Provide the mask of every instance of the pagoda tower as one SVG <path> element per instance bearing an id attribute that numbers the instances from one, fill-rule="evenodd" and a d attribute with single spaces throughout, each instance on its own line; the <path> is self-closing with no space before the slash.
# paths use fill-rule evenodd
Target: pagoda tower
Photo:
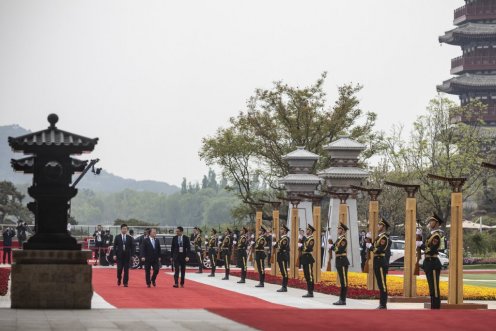
<path id="1" fill-rule="evenodd" d="M 486 125 L 496 127 L 496 0 L 465 0 L 466 4 L 454 11 L 454 25 L 458 26 L 438 38 L 441 43 L 460 46 L 462 50 L 462 55 L 451 60 L 451 74 L 457 75 L 437 86 L 437 91 L 458 95 L 462 106 L 477 99 L 487 106 L 487 110 L 483 112 L 475 108 L 470 116 L 459 116 L 451 119 L 455 122 L 463 122 L 469 124 L 474 121 L 483 120 Z"/>

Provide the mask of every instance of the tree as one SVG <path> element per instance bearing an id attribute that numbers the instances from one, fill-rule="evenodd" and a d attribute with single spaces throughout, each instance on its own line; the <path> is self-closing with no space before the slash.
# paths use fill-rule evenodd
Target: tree
<path id="1" fill-rule="evenodd" d="M 184 176 L 181 184 L 181 194 L 183 194 L 187 193 L 187 181 L 185 177 Z"/>
<path id="2" fill-rule="evenodd" d="M 365 155 L 371 155 L 378 137 L 372 130 L 375 122 L 376 114 L 369 112 L 364 112 L 359 106 L 358 92 L 362 89 L 360 85 L 347 84 L 338 88 L 338 99 L 331 108 L 326 104 L 326 95 L 323 89 L 326 72 L 313 84 L 306 88 L 293 87 L 281 82 L 275 82 L 272 89 L 257 89 L 247 102 L 247 109 L 231 119 L 228 127 L 219 129 L 214 136 L 204 138 L 199 155 L 209 165 L 217 165 L 221 167 L 223 174 L 232 184 L 231 189 L 235 191 L 244 202 L 253 202 L 262 194 L 255 189 L 262 182 L 266 183 L 272 190 L 276 189 L 275 180 L 289 173 L 283 156 L 300 146 L 305 146 L 307 150 L 323 156 L 317 167 L 322 168 L 328 165 L 328 159 L 323 148 L 325 144 L 343 134 L 347 134 L 360 141 L 368 143 L 369 148 Z"/>
<path id="3" fill-rule="evenodd" d="M 402 136 L 401 128 L 396 127 L 390 136 L 383 141 L 382 154 L 392 175 L 386 175 L 383 179 L 395 178 L 396 180 L 420 184 L 419 198 L 419 205 L 425 213 L 435 212 L 446 220 L 450 214 L 450 197 L 451 189 L 447 183 L 431 180 L 426 176 L 431 173 L 447 177 L 468 177 L 463 189 L 463 196 L 465 201 L 471 198 L 481 187 L 484 177 L 484 171 L 480 166 L 481 162 L 491 157 L 483 147 L 488 145 L 491 139 L 484 131 L 482 121 L 473 119 L 470 125 L 459 122 L 454 124 L 452 119 L 459 116 L 467 118 L 474 107 L 481 107 L 480 104 L 473 103 L 463 107 L 458 106 L 448 99 L 438 96 L 431 100 L 427 108 L 427 114 L 418 117 L 414 124 L 409 140 L 405 140 Z"/>
<path id="4" fill-rule="evenodd" d="M 125 224 L 129 227 L 134 226 L 156 226 L 159 224 L 155 224 L 150 222 L 134 219 L 123 220 L 121 219 L 117 219 L 114 221 L 114 225 L 118 225 Z"/>
<path id="5" fill-rule="evenodd" d="M 209 183 L 208 179 L 206 175 L 204 175 L 202 181 L 202 189 L 206 189 L 209 185 Z"/>
<path id="6" fill-rule="evenodd" d="M 7 216 L 13 216 L 18 219 L 21 219 L 30 223 L 32 222 L 33 216 L 31 212 L 22 204 L 23 199 L 25 198 L 24 194 L 20 193 L 13 183 L 6 181 L 0 181 L 0 223 L 4 223 Z"/>

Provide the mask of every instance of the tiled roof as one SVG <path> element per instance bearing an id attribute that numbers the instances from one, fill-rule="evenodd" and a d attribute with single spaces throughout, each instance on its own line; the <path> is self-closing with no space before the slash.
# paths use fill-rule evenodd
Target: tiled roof
<path id="1" fill-rule="evenodd" d="M 286 183 L 305 184 L 318 184 L 318 183 L 323 180 L 319 177 L 315 175 L 311 174 L 288 174 L 288 175 L 280 179 L 279 180 L 280 183 Z"/>
<path id="2" fill-rule="evenodd" d="M 496 40 L 496 24 L 474 23 L 467 23 L 452 30 L 445 32 L 445 35 L 438 38 L 440 42 L 449 44 L 458 45 L 462 42 L 463 44 L 467 39 L 474 40 Z"/>
<path id="3" fill-rule="evenodd" d="M 331 167 L 318 172 L 318 175 L 325 178 L 364 178 L 369 176 L 369 172 L 361 168 L 351 167 Z"/>
<path id="4" fill-rule="evenodd" d="M 366 149 L 366 145 L 360 143 L 348 137 L 340 137 L 339 139 L 332 142 L 324 147 L 327 150 L 364 150 Z"/>
<path id="5" fill-rule="evenodd" d="M 319 159 L 319 155 L 313 153 L 308 151 L 302 147 L 300 145 L 297 149 L 283 156 L 284 161 L 285 160 L 292 159 L 300 159 L 305 160 L 303 159 L 317 160 Z"/>
<path id="6" fill-rule="evenodd" d="M 53 114 L 49 116 L 49 121 L 51 124 L 48 129 L 32 133 L 17 137 L 9 137 L 8 140 L 9 144 L 14 151 L 23 151 L 29 153 L 37 152 L 41 147 L 68 147 L 71 153 L 79 153 L 93 150 L 98 141 L 98 138 L 89 138 L 79 135 L 61 130 L 58 129 L 55 125 L 58 120 L 57 116 Z"/>
<path id="7" fill-rule="evenodd" d="M 457 91 L 464 90 L 476 89 L 485 88 L 489 88 L 493 89 L 496 88 L 496 75 L 489 75 L 473 74 L 465 73 L 465 74 L 451 78 L 451 79 L 444 81 L 442 85 L 437 85 L 437 90 L 441 92 L 457 94 Z"/>
<path id="8" fill-rule="evenodd" d="M 29 157 L 18 159 L 13 159 L 11 160 L 11 164 L 14 170 L 17 171 L 22 171 L 26 173 L 32 173 L 34 168 L 34 155 Z M 85 167 L 87 166 L 88 162 L 87 160 L 78 160 L 80 159 L 71 158 L 71 160 L 72 166 L 75 172 L 80 172 L 84 171 Z"/>

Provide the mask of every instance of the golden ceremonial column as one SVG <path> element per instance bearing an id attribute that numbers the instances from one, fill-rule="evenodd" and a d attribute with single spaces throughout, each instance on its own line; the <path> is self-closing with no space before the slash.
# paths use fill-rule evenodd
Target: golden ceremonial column
<path id="1" fill-rule="evenodd" d="M 253 241 L 256 241 L 260 234 L 260 228 L 262 224 L 263 210 L 263 204 L 257 203 L 251 203 L 256 207 L 255 226 L 255 237 Z M 254 271 L 258 272 L 257 264 L 255 263 L 255 259 L 253 259 Z M 252 254 L 254 254 L 254 249 L 252 249 Z M 251 242 L 251 237 L 250 240 Z"/>
<path id="2" fill-rule="evenodd" d="M 463 211 L 462 188 L 467 178 L 462 177 L 458 178 L 452 178 L 429 174 L 428 177 L 432 179 L 448 182 L 452 189 L 451 198 L 451 210 L 449 260 L 448 289 L 448 303 L 440 305 L 442 309 L 447 309 L 451 308 L 458 309 L 487 309 L 487 304 L 463 304 L 463 229 L 462 225 L 463 219 Z M 486 163 L 482 165 L 491 168 Z M 430 307 L 430 303 L 424 305 Z"/>
<path id="3" fill-rule="evenodd" d="M 368 222 L 368 231 L 371 235 L 373 240 L 377 235 L 377 227 L 379 216 L 379 206 L 378 197 L 382 191 L 382 189 L 374 188 L 368 188 L 352 185 L 351 186 L 352 189 L 368 193 L 369 197 Z M 378 290 L 378 288 L 373 269 L 373 263 L 374 257 L 372 251 L 366 254 L 369 258 L 364 262 L 368 265 L 364 265 L 364 273 L 368 269 L 367 276 L 367 289 L 372 290 Z"/>
<path id="4" fill-rule="evenodd" d="M 273 237 L 272 242 L 275 243 L 280 239 L 280 213 L 279 208 L 282 202 L 274 201 L 260 200 L 260 202 L 266 203 L 271 205 L 273 209 L 272 214 L 273 219 L 272 224 L 272 229 Z M 273 246 L 268 248 L 272 250 L 273 262 L 271 266 L 271 275 L 280 275 L 280 271 L 278 267 L 277 260 L 277 250 L 275 246 Z"/>
<path id="5" fill-rule="evenodd" d="M 416 258 L 416 214 L 416 198 L 415 196 L 420 186 L 416 185 L 401 184 L 392 182 L 385 181 L 386 185 L 402 188 L 406 191 L 407 195 L 405 210 L 405 223 L 404 227 L 405 231 L 405 243 L 404 266 L 404 271 L 403 298 L 414 298 L 417 296 L 416 289 L 416 282 L 415 267 L 417 259 Z"/>
<path id="6" fill-rule="evenodd" d="M 313 274 L 313 278 L 315 283 L 320 282 L 321 278 L 322 260 L 322 235 L 321 212 L 321 203 L 323 196 L 317 195 L 311 194 L 313 195 L 305 194 L 299 194 L 300 197 L 312 200 L 313 205 L 312 206 L 313 226 L 315 229 L 314 235 L 315 241 L 313 255 L 315 262 Z"/>
<path id="7" fill-rule="evenodd" d="M 300 200 L 291 200 L 292 209 L 291 212 L 290 237 L 290 268 L 288 276 L 291 279 L 295 279 L 299 278 L 299 267 L 297 264 L 299 250 L 298 252 L 298 237 L 299 233 L 298 206 Z"/>

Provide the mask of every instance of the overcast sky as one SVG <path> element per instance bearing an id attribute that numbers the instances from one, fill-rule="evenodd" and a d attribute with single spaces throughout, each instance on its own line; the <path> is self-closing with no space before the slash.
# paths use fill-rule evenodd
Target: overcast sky
<path id="1" fill-rule="evenodd" d="M 378 113 L 377 128 L 386 131 L 394 124 L 403 123 L 408 129 L 415 117 L 424 112 L 427 101 L 436 95 L 436 85 L 449 78 L 450 59 L 461 54 L 459 47 L 438 44 L 438 36 L 453 28 L 453 10 L 463 5 L 463 0 L 428 0 L 264 1 L 144 1 L 87 1 L 40 1 L 0 0 L 0 125 L 17 124 L 31 130 L 44 129 L 48 124 L 45 117 L 52 112 L 59 114 L 59 128 L 100 139 L 93 157 L 100 157 L 102 166 L 108 171 L 127 178 L 160 180 L 179 185 L 183 177 L 199 181 L 207 169 L 198 156 L 202 137 L 212 134 L 242 109 L 255 88 L 269 88 L 276 79 L 303 86 L 314 82 L 324 70 L 328 72 L 326 88 L 330 105 L 334 101 L 338 85 L 353 81 L 365 85 L 360 95 L 363 109 Z"/>

